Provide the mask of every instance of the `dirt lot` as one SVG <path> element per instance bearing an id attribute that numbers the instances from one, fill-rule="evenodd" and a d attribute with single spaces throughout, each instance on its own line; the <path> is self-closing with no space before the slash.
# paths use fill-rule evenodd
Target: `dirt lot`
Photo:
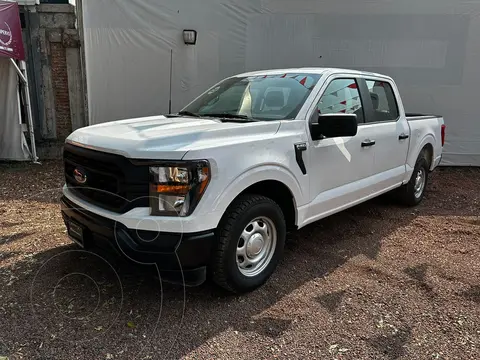
<path id="1" fill-rule="evenodd" d="M 0 166 L 0 355 L 15 359 L 159 359 L 169 358 L 208 359 L 270 359 L 274 358 L 323 359 L 480 359 L 480 169 L 441 169 L 432 176 L 426 200 L 417 209 L 403 208 L 381 198 L 346 211 L 290 235 L 284 261 L 273 277 L 262 289 L 243 297 L 226 296 L 210 284 L 187 290 L 160 282 L 153 267 L 130 265 L 107 254 L 94 254 L 80 251 L 66 236 L 57 201 L 63 181 L 61 163 L 51 162 L 40 166 L 28 165 Z"/>

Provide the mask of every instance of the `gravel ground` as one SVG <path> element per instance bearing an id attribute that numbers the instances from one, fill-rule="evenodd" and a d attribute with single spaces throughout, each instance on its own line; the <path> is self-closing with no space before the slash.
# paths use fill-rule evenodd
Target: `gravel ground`
<path id="1" fill-rule="evenodd" d="M 63 182 L 61 162 L 45 162 L 42 166 L 26 164 L 18 165 L 0 165 L 0 355 L 13 359 L 265 359 L 480 359 L 480 169 L 440 169 L 432 175 L 425 202 L 413 209 L 397 206 L 387 198 L 380 198 L 326 219 L 290 235 L 284 259 L 271 280 L 260 290 L 242 297 L 227 296 L 210 284 L 186 289 L 160 282 L 152 266 L 132 266 L 109 254 L 82 252 L 67 238 L 59 210 L 58 200 Z"/>

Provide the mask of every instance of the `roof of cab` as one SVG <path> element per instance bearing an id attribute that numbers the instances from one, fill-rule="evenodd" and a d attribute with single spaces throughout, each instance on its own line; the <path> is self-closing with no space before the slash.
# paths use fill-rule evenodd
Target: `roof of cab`
<path id="1" fill-rule="evenodd" d="M 377 77 L 390 78 L 391 77 L 385 75 L 376 73 L 356 70 L 349 69 L 333 68 L 311 67 L 304 67 L 302 68 L 291 68 L 281 69 L 263 70 L 243 73 L 241 74 L 235 75 L 235 77 L 258 76 L 265 75 L 275 75 L 289 73 L 295 73 L 326 74 L 330 75 L 338 73 L 344 73 L 356 75 L 362 75 L 373 76 Z"/>

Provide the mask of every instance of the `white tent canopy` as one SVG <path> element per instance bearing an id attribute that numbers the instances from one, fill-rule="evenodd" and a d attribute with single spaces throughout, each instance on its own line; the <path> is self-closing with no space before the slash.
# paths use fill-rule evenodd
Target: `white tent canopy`
<path id="1" fill-rule="evenodd" d="M 20 117 L 20 110 L 18 84 L 18 80 L 17 73 L 9 58 L 4 57 L 0 57 L 0 148 L 0 160 L 11 160 L 18 161 L 29 160 L 31 156 L 22 128 Z"/>
<path id="2" fill-rule="evenodd" d="M 240 72 L 270 68 L 313 66 L 345 67 L 384 73 L 394 77 L 400 89 L 408 112 L 436 113 L 444 116 L 447 124 L 447 140 L 442 165 L 480 165 L 480 123 L 477 119 L 477 89 L 480 85 L 480 1 L 461 2 L 448 0 L 408 0 L 391 2 L 364 0 L 201 0 L 82 0 L 86 58 L 89 116 L 91 124 L 132 117 L 153 115 L 167 112 L 170 98 L 170 51 L 173 51 L 172 111 L 176 111 L 218 80 Z M 198 30 L 198 45 L 186 46 L 183 42 L 182 33 L 184 29 Z"/>

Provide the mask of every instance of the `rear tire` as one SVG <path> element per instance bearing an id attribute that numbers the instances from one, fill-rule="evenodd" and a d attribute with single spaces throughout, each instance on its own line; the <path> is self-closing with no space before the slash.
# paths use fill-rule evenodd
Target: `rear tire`
<path id="1" fill-rule="evenodd" d="M 218 243 L 212 259 L 211 268 L 211 277 L 216 284 L 233 293 L 244 293 L 252 291 L 264 284 L 273 273 L 283 254 L 286 235 L 286 224 L 282 210 L 274 201 L 264 196 L 250 194 L 241 196 L 230 205 L 221 221 L 217 231 Z"/>
<path id="2" fill-rule="evenodd" d="M 407 206 L 416 206 L 423 200 L 426 189 L 428 183 L 429 167 L 429 162 L 426 157 L 427 154 L 426 151 L 422 151 L 417 159 L 415 167 L 411 178 L 409 182 L 398 189 L 398 197 L 401 203 Z"/>

